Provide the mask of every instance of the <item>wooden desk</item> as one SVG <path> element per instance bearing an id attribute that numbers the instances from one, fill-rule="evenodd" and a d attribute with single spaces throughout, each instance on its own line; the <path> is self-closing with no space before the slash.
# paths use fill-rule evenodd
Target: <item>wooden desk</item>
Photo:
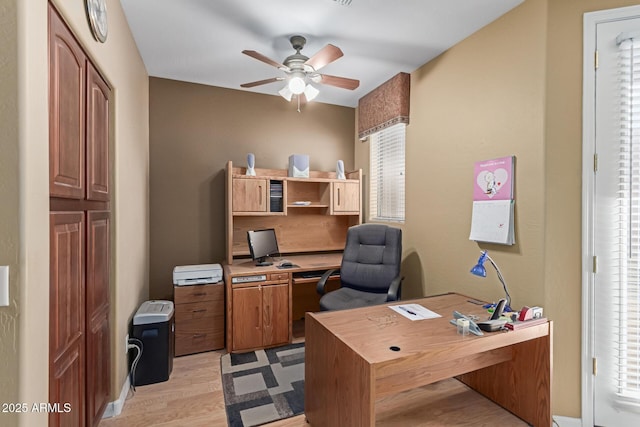
<path id="1" fill-rule="evenodd" d="M 456 327 L 449 323 L 454 309 L 466 314 L 488 315 L 479 306 L 468 302 L 468 298 L 457 293 L 403 302 L 418 303 L 443 316 L 435 319 L 412 321 L 396 313 L 385 305 L 333 312 L 307 313 L 305 325 L 305 415 L 311 426 L 374 426 L 376 399 L 455 376 L 474 389 L 534 426 L 551 426 L 550 388 L 551 384 L 552 322 L 515 331 L 487 333 L 482 336 L 458 336 Z"/>
<path id="2" fill-rule="evenodd" d="M 286 344 L 292 341 L 292 314 L 293 304 L 292 291 L 294 276 L 299 273 L 340 268 L 343 253 L 328 253 L 291 256 L 285 258 L 298 267 L 283 269 L 277 267 L 278 261 L 270 266 L 256 266 L 251 259 L 235 260 L 233 264 L 224 264 L 226 310 L 226 348 L 228 352 L 240 352 Z"/>

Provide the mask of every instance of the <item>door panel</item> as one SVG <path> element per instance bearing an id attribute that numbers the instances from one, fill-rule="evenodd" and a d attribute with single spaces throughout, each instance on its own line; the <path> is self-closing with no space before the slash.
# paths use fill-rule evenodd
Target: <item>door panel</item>
<path id="1" fill-rule="evenodd" d="M 233 350 L 257 348 L 262 347 L 262 330 L 263 326 L 262 319 L 262 291 L 260 287 L 250 287 L 246 288 L 232 289 L 233 301 L 233 331 Z"/>
<path id="2" fill-rule="evenodd" d="M 87 62 L 87 93 L 86 146 L 87 153 L 86 164 L 86 176 L 87 200 L 108 201 L 110 197 L 109 192 L 109 128 L 109 113 L 110 89 L 92 65 Z"/>
<path id="3" fill-rule="evenodd" d="M 49 141 L 50 151 L 49 156 L 50 196 L 78 199 L 84 198 L 85 165 L 84 139 L 85 111 L 85 57 L 80 47 L 75 41 L 72 35 L 56 12 L 50 7 L 49 20 L 50 30 L 49 53 L 50 60 L 49 71 L 50 86 L 49 91 Z"/>
<path id="4" fill-rule="evenodd" d="M 232 208 L 233 212 L 266 212 L 267 188 L 267 180 L 261 179 L 247 179 L 240 178 L 236 179 L 233 179 L 233 193 Z"/>
<path id="5" fill-rule="evenodd" d="M 263 345 L 268 346 L 287 343 L 289 342 L 289 288 L 288 284 L 273 285 L 263 286 Z"/>
<path id="6" fill-rule="evenodd" d="M 346 181 L 344 182 L 339 182 L 333 183 L 334 189 L 333 201 L 334 211 L 337 212 L 360 212 L 359 187 L 359 182 L 355 183 Z"/>
<path id="7" fill-rule="evenodd" d="M 85 371 L 84 349 L 85 345 L 84 316 L 84 247 L 85 221 L 83 212 L 51 212 L 50 217 L 50 317 L 49 322 L 50 350 L 49 403 L 61 405 L 68 403 L 73 410 L 67 414 L 55 412 L 50 413 L 50 426 L 84 425 L 85 419 L 84 397 Z"/>
<path id="8" fill-rule="evenodd" d="M 109 255 L 110 249 L 109 240 L 110 234 L 109 211 L 88 211 L 87 216 L 86 300 L 87 350 L 86 354 L 87 360 L 86 372 L 87 380 L 87 425 L 97 426 L 110 397 L 110 372 L 109 299 L 110 292 L 109 283 Z"/>
<path id="9" fill-rule="evenodd" d="M 86 368 L 87 400 L 87 426 L 98 426 L 106 407 L 110 400 L 110 358 L 109 315 L 108 310 L 93 318 L 90 324 L 88 324 L 86 352 L 87 363 Z"/>

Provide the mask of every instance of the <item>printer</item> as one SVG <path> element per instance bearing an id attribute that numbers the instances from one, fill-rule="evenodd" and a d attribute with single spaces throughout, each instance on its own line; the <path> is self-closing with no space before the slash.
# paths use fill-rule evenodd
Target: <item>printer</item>
<path id="1" fill-rule="evenodd" d="M 200 265 L 175 266 L 173 270 L 173 283 L 178 286 L 202 284 L 221 282 L 223 275 L 221 264 L 202 264 Z"/>

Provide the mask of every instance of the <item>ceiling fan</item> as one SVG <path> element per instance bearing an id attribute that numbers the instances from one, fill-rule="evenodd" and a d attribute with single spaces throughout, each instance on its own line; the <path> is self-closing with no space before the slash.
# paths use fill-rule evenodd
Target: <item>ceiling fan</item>
<path id="1" fill-rule="evenodd" d="M 242 53 L 284 71 L 286 75 L 282 77 L 278 77 L 242 84 L 241 87 L 248 88 L 280 81 L 287 81 L 286 85 L 279 91 L 280 95 L 289 101 L 295 96 L 299 103 L 310 101 L 318 95 L 320 91 L 310 84 L 313 83 L 325 84 L 345 89 L 354 90 L 360 85 L 358 80 L 318 73 L 318 70 L 343 56 L 341 49 L 329 43 L 310 58 L 300 53 L 306 42 L 305 36 L 295 35 L 290 38 L 291 45 L 296 52 L 289 56 L 281 63 L 277 62 L 253 50 L 243 50 Z"/>

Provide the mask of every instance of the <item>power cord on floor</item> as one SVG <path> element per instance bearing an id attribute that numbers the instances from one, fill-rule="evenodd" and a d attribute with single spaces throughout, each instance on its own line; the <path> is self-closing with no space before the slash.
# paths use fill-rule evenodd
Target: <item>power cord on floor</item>
<path id="1" fill-rule="evenodd" d="M 143 349 L 143 345 L 142 341 L 136 338 L 129 338 L 127 349 L 130 350 L 134 349 L 138 351 L 131 365 L 130 376 L 130 389 L 133 393 L 131 396 L 135 395 L 136 390 L 135 385 L 135 372 L 139 361 L 142 355 Z"/>

